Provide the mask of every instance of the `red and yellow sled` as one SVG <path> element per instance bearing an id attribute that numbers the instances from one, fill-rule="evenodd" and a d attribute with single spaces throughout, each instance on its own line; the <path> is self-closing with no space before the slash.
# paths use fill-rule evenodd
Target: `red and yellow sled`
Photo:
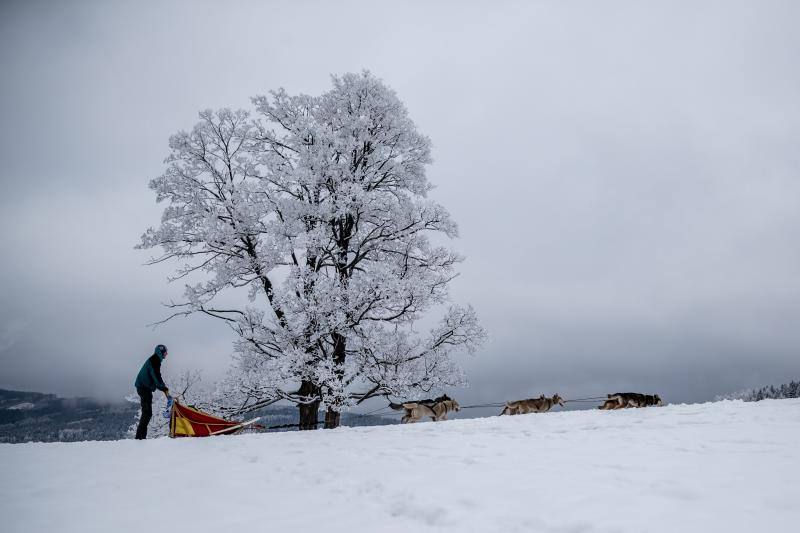
<path id="1" fill-rule="evenodd" d="M 170 412 L 170 437 L 203 437 L 229 434 L 233 434 L 247 427 L 252 427 L 260 418 L 256 418 L 245 422 L 228 421 L 208 414 L 193 408 L 174 401 Z"/>

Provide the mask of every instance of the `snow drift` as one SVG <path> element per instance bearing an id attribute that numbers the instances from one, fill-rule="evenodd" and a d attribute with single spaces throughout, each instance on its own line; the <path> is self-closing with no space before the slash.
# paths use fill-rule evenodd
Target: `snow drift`
<path id="1" fill-rule="evenodd" d="M 0 468 L 5 476 L 0 491 L 1 529 L 5 532 L 251 531 L 402 532 L 716 532 L 788 531 L 800 521 L 800 400 L 771 400 L 755 403 L 725 402 L 606 412 L 582 411 L 390 426 L 199 439 L 0 445 Z"/>

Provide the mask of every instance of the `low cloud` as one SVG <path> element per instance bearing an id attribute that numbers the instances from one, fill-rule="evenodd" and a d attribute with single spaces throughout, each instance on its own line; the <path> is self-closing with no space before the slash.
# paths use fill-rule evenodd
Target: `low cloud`
<path id="1" fill-rule="evenodd" d="M 9 351 L 13 346 L 17 344 L 28 325 L 24 320 L 12 320 L 0 326 L 0 354 Z"/>

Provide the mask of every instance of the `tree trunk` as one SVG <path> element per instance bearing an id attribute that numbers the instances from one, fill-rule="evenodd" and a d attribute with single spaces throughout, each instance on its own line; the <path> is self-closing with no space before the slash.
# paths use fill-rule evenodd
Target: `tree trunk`
<path id="1" fill-rule="evenodd" d="M 341 413 L 330 408 L 328 408 L 325 415 L 325 429 L 333 429 L 339 426 L 340 424 Z"/>
<path id="2" fill-rule="evenodd" d="M 346 337 L 338 333 L 333 333 L 332 338 L 334 342 L 334 346 L 333 359 L 336 366 L 335 371 L 340 381 L 343 377 L 343 367 L 346 356 Z M 325 417 L 325 429 L 332 429 L 338 427 L 340 423 L 341 416 L 340 412 L 329 407 L 326 412 Z"/>
<path id="3" fill-rule="evenodd" d="M 298 404 L 299 412 L 299 430 L 312 430 L 317 428 L 319 405 L 319 400 L 306 404 Z M 300 395 L 307 396 L 318 396 L 318 388 L 312 382 L 306 381 L 302 381 L 299 391 Z"/>

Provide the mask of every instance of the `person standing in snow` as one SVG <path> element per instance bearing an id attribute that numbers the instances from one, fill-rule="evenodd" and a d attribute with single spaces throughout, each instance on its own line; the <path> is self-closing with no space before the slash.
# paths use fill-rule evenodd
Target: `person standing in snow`
<path id="1" fill-rule="evenodd" d="M 146 439 L 148 425 L 152 416 L 152 398 L 153 392 L 157 389 L 162 391 L 169 400 L 170 396 L 169 391 L 162 378 L 160 369 L 162 362 L 167 356 L 167 347 L 160 344 L 155 347 L 154 353 L 145 362 L 137 375 L 135 382 L 135 386 L 138 394 L 141 400 L 141 416 L 136 433 L 136 439 Z"/>

